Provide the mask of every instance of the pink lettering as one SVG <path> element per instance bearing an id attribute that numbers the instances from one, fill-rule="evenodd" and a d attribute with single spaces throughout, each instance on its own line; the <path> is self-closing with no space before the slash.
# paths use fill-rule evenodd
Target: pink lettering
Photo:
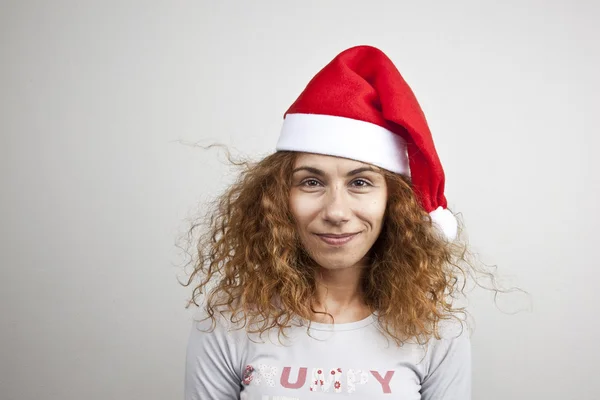
<path id="1" fill-rule="evenodd" d="M 299 389 L 305 384 L 307 375 L 307 368 L 303 367 L 299 368 L 298 377 L 294 383 L 289 382 L 291 367 L 284 367 L 282 373 L 280 380 L 282 387 L 290 389 Z"/>
<path id="2" fill-rule="evenodd" d="M 370 371 L 371 373 L 375 378 L 381 385 L 383 390 L 383 393 L 391 393 L 391 389 L 389 385 L 389 383 L 393 376 L 395 371 L 391 370 L 393 371 L 387 371 L 385 377 L 382 378 L 380 374 L 376 371 Z"/>
<path id="3" fill-rule="evenodd" d="M 254 385 L 258 386 L 263 385 L 275 387 L 276 383 L 276 376 L 279 375 L 279 382 L 282 388 L 298 390 L 304 388 L 312 392 L 326 392 L 341 393 L 344 391 L 351 393 L 357 392 L 357 385 L 364 385 L 368 383 L 369 379 L 369 374 L 373 376 L 381 386 L 383 393 L 388 394 L 392 393 L 390 384 L 395 372 L 394 370 L 385 371 L 384 377 L 380 372 L 374 370 L 370 370 L 331 368 L 313 368 L 309 376 L 307 367 L 282 367 L 281 369 L 276 366 L 265 364 L 260 364 L 253 366 L 249 365 L 242 371 L 243 375 L 242 382 L 245 385 Z M 292 368 L 298 368 L 294 378 L 292 375 Z"/>

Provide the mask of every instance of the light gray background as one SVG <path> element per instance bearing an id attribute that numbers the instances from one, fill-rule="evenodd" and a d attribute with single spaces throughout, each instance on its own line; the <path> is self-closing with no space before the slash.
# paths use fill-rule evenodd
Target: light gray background
<path id="1" fill-rule="evenodd" d="M 462 212 L 472 244 L 485 263 L 498 265 L 504 283 L 526 289 L 530 295 L 502 295 L 495 306 L 491 292 L 473 291 L 470 309 L 477 323 L 473 339 L 474 399 L 594 400 L 600 398 L 597 302 L 598 274 L 599 136 L 600 7 L 597 1 L 324 1 L 2 1 L 0 11 L 1 287 L 0 397 L 5 400 L 181 399 L 185 348 L 191 311 L 183 309 L 189 291 L 177 285 L 182 257 L 174 244 L 203 199 L 218 193 L 232 178 L 222 155 L 178 143 L 220 141 L 235 148 L 234 154 L 263 155 L 273 151 L 284 111 L 318 70 L 341 50 L 360 43 L 378 46 L 392 58 L 415 91 L 428 117 L 447 176 L 447 196 L 453 209 Z"/>

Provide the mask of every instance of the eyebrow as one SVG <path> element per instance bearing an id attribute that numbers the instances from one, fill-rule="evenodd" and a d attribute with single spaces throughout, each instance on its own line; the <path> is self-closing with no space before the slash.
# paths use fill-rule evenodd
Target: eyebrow
<path id="1" fill-rule="evenodd" d="M 317 168 L 306 166 L 302 166 L 293 170 L 292 173 L 293 174 L 300 171 L 307 171 L 316 175 L 321 176 L 326 176 L 325 172 Z M 363 172 L 370 172 L 381 173 L 378 171 L 371 167 L 361 167 L 350 171 L 345 175 L 348 177 L 353 176 L 359 174 Z"/>

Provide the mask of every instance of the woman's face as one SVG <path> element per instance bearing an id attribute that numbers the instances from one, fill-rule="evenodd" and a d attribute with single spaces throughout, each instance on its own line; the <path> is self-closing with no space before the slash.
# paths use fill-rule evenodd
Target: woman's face
<path id="1" fill-rule="evenodd" d="M 337 157 L 304 153 L 299 153 L 294 166 L 290 196 L 290 208 L 295 219 L 302 243 L 315 262 L 326 269 L 339 269 L 357 265 L 366 266 L 365 257 L 375 242 L 381 232 L 387 199 L 387 187 L 385 179 L 377 167 L 357 161 Z"/>

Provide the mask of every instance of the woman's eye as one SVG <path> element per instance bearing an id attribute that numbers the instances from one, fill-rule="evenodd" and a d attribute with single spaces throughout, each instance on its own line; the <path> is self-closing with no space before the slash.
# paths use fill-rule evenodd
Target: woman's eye
<path id="1" fill-rule="evenodd" d="M 371 184 L 367 181 L 362 179 L 358 179 L 354 181 L 353 180 L 352 184 L 357 187 L 364 187 L 371 186 Z"/>
<path id="2" fill-rule="evenodd" d="M 308 179 L 302 182 L 303 186 L 314 187 L 319 185 L 319 183 L 317 180 L 313 179 Z"/>

